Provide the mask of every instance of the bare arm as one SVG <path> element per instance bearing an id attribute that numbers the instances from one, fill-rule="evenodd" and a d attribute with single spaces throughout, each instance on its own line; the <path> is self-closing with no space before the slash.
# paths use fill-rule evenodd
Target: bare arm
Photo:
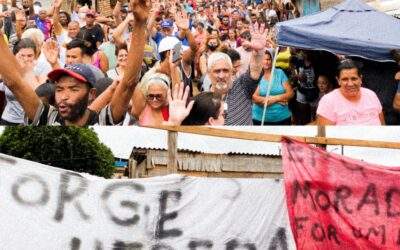
<path id="1" fill-rule="evenodd" d="M 382 111 L 379 115 L 379 120 L 380 118 L 381 125 L 385 125 L 385 121 L 383 112 Z"/>
<path id="2" fill-rule="evenodd" d="M 172 53 L 170 53 L 169 64 L 171 74 L 170 72 L 171 81 L 172 87 L 173 90 L 175 86 L 180 84 L 181 83 L 181 79 L 180 74 L 178 67 L 175 63 L 172 62 Z"/>
<path id="3" fill-rule="evenodd" d="M 116 122 L 120 122 L 123 118 L 128 108 L 130 99 L 137 84 L 137 78 L 140 72 L 144 54 L 146 22 L 148 17 L 151 3 L 151 0 L 134 0 L 130 2 L 135 18 L 135 24 L 134 28 L 135 32 L 135 36 L 132 36 L 130 49 L 128 53 L 128 62 L 127 69 L 124 73 L 123 79 L 116 89 L 111 101 L 111 109 L 113 120 Z"/>
<path id="4" fill-rule="evenodd" d="M 146 103 L 145 97 L 142 92 L 139 88 L 136 88 L 132 97 L 132 107 L 131 114 L 137 118 L 138 118 L 145 107 Z"/>
<path id="5" fill-rule="evenodd" d="M 115 19 L 116 24 L 119 25 L 122 21 L 120 14 L 121 9 L 121 5 L 122 5 L 120 0 L 118 0 L 114 8 L 112 13 Z"/>
<path id="6" fill-rule="evenodd" d="M 147 23 L 147 30 L 149 33 L 150 37 L 154 37 L 157 30 L 155 28 L 155 24 L 156 14 L 158 10 L 159 12 L 159 7 L 160 7 L 159 3 L 155 2 L 151 11 L 150 16 Z"/>
<path id="7" fill-rule="evenodd" d="M 114 20 L 110 19 L 112 18 L 108 18 L 103 16 L 98 16 L 97 18 L 96 16 L 96 21 L 97 23 L 101 23 L 103 24 Z"/>
<path id="8" fill-rule="evenodd" d="M 114 31 L 113 33 L 113 37 L 116 44 L 121 44 L 125 42 L 123 36 L 124 31 L 127 29 L 130 20 L 133 20 L 133 16 L 130 14 L 128 14 L 128 15 L 124 21 L 120 23 Z"/>
<path id="9" fill-rule="evenodd" d="M 284 103 L 289 101 L 294 96 L 294 92 L 292 87 L 289 82 L 285 82 L 284 84 L 283 82 L 283 86 L 285 90 L 285 93 L 279 95 L 271 96 L 271 98 L 274 98 L 274 102 L 282 102 Z"/>
<path id="10" fill-rule="evenodd" d="M 62 0 L 56 0 L 54 3 L 53 21 L 53 27 L 55 35 L 60 35 L 62 31 L 62 26 L 60 22 L 59 21 L 59 14 L 62 2 Z"/>
<path id="11" fill-rule="evenodd" d="M 252 55 L 250 62 L 250 76 L 253 80 L 257 80 L 259 79 L 262 72 L 263 67 L 262 66 L 263 56 L 263 52 L 254 51 L 253 50 Z"/>
<path id="12" fill-rule="evenodd" d="M 182 58 L 183 62 L 189 65 L 191 64 L 194 59 L 195 56 L 197 51 L 197 45 L 193 35 L 192 34 L 189 29 L 189 19 L 186 13 L 179 13 L 175 15 L 175 18 L 176 24 L 180 31 L 179 36 L 182 39 L 186 38 L 187 39 L 189 43 L 190 49 L 185 51 L 182 56 Z"/>
<path id="13" fill-rule="evenodd" d="M 400 92 L 397 92 L 393 100 L 393 107 L 396 111 L 400 112 Z"/>
<path id="14" fill-rule="evenodd" d="M 97 113 L 98 113 L 105 107 L 109 104 L 115 91 L 117 84 L 118 86 L 119 80 L 114 80 L 112 84 L 101 94 L 88 106 L 88 110 L 89 109 Z"/>
<path id="15" fill-rule="evenodd" d="M 99 51 L 98 54 L 100 61 L 100 68 L 105 74 L 109 69 L 109 64 L 108 59 L 104 52 L 103 51 Z"/>
<path id="16" fill-rule="evenodd" d="M 196 56 L 197 50 L 197 44 L 192 33 L 191 34 L 190 30 L 187 30 L 186 33 L 186 37 L 189 43 L 189 45 L 190 49 L 184 52 L 182 56 L 183 61 L 187 64 L 191 64 L 194 60 Z"/>
<path id="17" fill-rule="evenodd" d="M 204 75 L 207 73 L 207 60 L 205 55 L 204 54 L 200 57 L 199 61 L 201 62 L 199 62 L 200 70 L 201 74 Z"/>
<path id="18" fill-rule="evenodd" d="M 264 97 L 259 94 L 259 86 L 258 86 L 254 93 L 252 97 L 253 103 L 260 105 L 264 105 L 265 97 Z"/>
<path id="19" fill-rule="evenodd" d="M 24 78 L 23 76 L 24 70 L 21 68 L 14 55 L 12 55 L 4 39 L 0 39 L 0 54 L 2 55 L 0 58 L 0 73 L 5 81 L 6 86 L 12 91 L 16 98 L 23 108 L 25 112 L 27 117 L 32 120 L 34 119 L 37 109 L 40 104 L 40 100 L 32 88 Z M 3 33 L 0 31 L 0 37 L 3 37 Z"/>
<path id="20" fill-rule="evenodd" d="M 335 125 L 335 123 L 328 119 L 322 116 L 318 115 L 317 116 L 317 125 Z"/>

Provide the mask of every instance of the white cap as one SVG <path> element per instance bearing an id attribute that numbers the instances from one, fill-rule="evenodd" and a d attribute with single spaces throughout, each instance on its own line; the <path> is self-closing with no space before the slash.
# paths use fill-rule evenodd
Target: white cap
<path id="1" fill-rule="evenodd" d="M 180 42 L 181 41 L 177 38 L 173 36 L 168 36 L 164 38 L 160 41 L 160 43 L 158 47 L 158 53 L 163 53 L 161 52 L 167 51 L 173 49 L 176 44 Z"/>

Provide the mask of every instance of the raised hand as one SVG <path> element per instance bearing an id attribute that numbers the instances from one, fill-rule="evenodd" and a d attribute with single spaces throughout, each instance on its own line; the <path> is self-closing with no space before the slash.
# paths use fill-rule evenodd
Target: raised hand
<path id="1" fill-rule="evenodd" d="M 175 14 L 175 22 L 178 28 L 182 30 L 188 30 L 189 28 L 189 20 L 188 15 L 184 12 L 179 12 Z"/>
<path id="2" fill-rule="evenodd" d="M 62 1 L 64 0 L 55 0 L 54 3 L 53 2 L 55 8 L 60 8 L 62 4 Z"/>
<path id="3" fill-rule="evenodd" d="M 247 42 L 247 40 L 243 45 L 248 47 L 256 51 L 259 51 L 265 49 L 267 44 L 267 38 L 268 30 L 265 29 L 265 24 L 258 25 L 260 24 L 257 23 L 255 24 L 250 26 L 251 40 L 251 42 Z"/>
<path id="4" fill-rule="evenodd" d="M 51 39 L 49 39 L 43 44 L 42 51 L 46 58 L 50 64 L 50 65 L 54 65 L 58 62 L 59 54 L 59 50 L 57 42 Z"/>
<path id="5" fill-rule="evenodd" d="M 140 24 L 145 24 L 147 21 L 151 8 L 151 0 L 131 0 L 130 3 L 131 5 L 131 9 L 135 18 L 135 22 L 142 23 Z"/>
<path id="6" fill-rule="evenodd" d="M 170 90 L 168 90 L 169 113 L 169 118 L 168 122 L 163 125 L 179 126 L 182 122 L 189 114 L 193 106 L 194 102 L 193 100 L 188 103 L 190 104 L 186 105 L 189 94 L 189 90 L 190 90 L 189 86 L 186 86 L 185 92 L 184 89 L 184 84 L 181 82 L 180 84 L 176 84 L 173 88 L 172 95 Z"/>

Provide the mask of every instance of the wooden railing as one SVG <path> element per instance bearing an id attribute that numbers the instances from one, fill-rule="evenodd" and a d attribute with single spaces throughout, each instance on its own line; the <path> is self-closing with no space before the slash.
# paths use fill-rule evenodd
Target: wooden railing
<path id="1" fill-rule="evenodd" d="M 228 129 L 199 126 L 163 126 L 156 129 L 168 130 L 168 152 L 169 156 L 168 173 L 177 173 L 177 136 L 178 132 L 187 133 L 210 136 L 230 138 L 257 141 L 280 142 L 284 136 L 293 138 L 302 142 L 310 144 L 323 145 L 321 146 L 332 145 L 353 146 L 364 147 L 396 149 L 400 149 L 400 142 L 393 142 L 373 140 L 348 139 L 340 138 L 331 138 L 325 137 L 325 127 L 318 127 L 318 134 L 322 136 L 311 137 L 305 136 L 294 136 L 270 134 L 234 130 Z"/>

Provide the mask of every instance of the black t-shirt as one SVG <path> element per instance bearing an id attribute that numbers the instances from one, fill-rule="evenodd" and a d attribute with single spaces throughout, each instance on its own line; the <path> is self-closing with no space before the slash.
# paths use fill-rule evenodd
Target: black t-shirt
<path id="1" fill-rule="evenodd" d="M 95 52 L 97 50 L 97 46 L 96 44 L 97 42 L 102 43 L 104 39 L 104 35 L 105 37 L 103 30 L 99 24 L 95 24 L 92 28 L 87 28 L 87 26 L 82 27 L 80 32 L 83 40 L 88 41 L 91 43 L 91 50 L 92 48 Z"/>

